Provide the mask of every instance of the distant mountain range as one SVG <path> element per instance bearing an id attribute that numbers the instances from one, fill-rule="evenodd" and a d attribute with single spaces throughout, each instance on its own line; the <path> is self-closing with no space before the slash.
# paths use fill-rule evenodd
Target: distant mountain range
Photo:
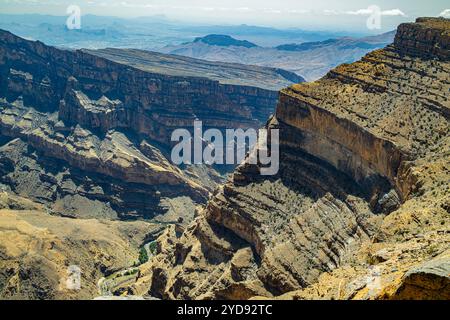
<path id="1" fill-rule="evenodd" d="M 344 37 L 319 41 L 286 44 L 273 47 L 262 47 L 248 41 L 236 39 L 228 35 L 222 35 L 212 34 L 181 45 L 168 46 L 159 50 L 164 53 L 169 53 L 206 60 L 239 63 L 285 69 L 296 73 L 308 80 L 318 79 L 334 67 L 343 63 L 350 63 L 359 59 L 367 53 L 375 49 L 382 48 L 394 41 L 395 31 L 382 34 L 381 35 L 358 38 Z"/>
<path id="2" fill-rule="evenodd" d="M 249 48 L 257 47 L 257 45 L 246 40 L 238 40 L 230 36 L 226 35 L 220 35 L 213 34 L 203 37 L 199 37 L 194 40 L 194 44 L 199 42 L 204 43 L 209 45 L 222 46 L 227 46 L 225 47 L 233 46 Z"/>
<path id="3" fill-rule="evenodd" d="M 246 64 L 289 70 L 309 80 L 318 79 L 338 64 L 354 62 L 373 49 L 382 48 L 393 41 L 394 33 L 392 32 L 377 36 L 365 37 L 361 35 L 329 31 L 307 31 L 299 29 L 280 29 L 249 25 L 213 26 L 197 25 L 171 21 L 161 16 L 135 18 L 129 19 L 113 17 L 88 15 L 82 16 L 82 28 L 78 30 L 68 30 L 65 25 L 67 17 L 31 14 L 21 15 L 12 15 L 0 14 L 0 28 L 7 30 L 27 39 L 41 41 L 52 46 L 76 49 L 128 48 L 157 51 L 212 61 Z"/>
<path id="4" fill-rule="evenodd" d="M 193 41 L 199 37 L 203 37 L 208 34 L 223 35 L 228 35 L 237 39 L 246 40 L 260 46 L 275 46 L 287 43 L 298 43 L 314 41 L 319 41 L 346 36 L 358 36 L 354 34 L 326 31 L 309 31 L 298 29 L 289 29 L 285 30 L 268 27 L 245 25 L 224 26 L 198 25 L 172 21 L 160 16 L 155 16 L 135 18 L 123 18 L 103 16 L 87 15 L 82 15 L 80 30 L 68 30 L 65 25 L 67 17 L 59 16 L 32 14 L 14 15 L 0 14 L 0 28 L 14 33 L 22 37 L 34 40 L 39 40 L 47 44 L 72 48 L 85 48 L 96 49 L 109 47 L 124 48 L 151 49 Z"/>

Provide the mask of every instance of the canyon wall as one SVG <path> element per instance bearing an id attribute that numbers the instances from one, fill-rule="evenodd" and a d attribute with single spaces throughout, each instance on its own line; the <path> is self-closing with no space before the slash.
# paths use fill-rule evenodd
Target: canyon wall
<path id="1" fill-rule="evenodd" d="M 0 55 L 1 67 L 1 95 L 14 102 L 21 95 L 26 105 L 33 105 L 36 109 L 44 111 L 59 111 L 60 119 L 70 124 L 78 124 L 87 128 L 98 129 L 104 132 L 113 129 L 126 128 L 159 142 L 168 145 L 170 141 L 170 135 L 174 128 L 191 127 L 193 120 L 197 118 L 203 121 L 207 127 L 227 128 L 236 126 L 243 127 L 259 126 L 272 113 L 277 100 L 277 90 L 291 82 L 277 73 L 261 74 L 271 78 L 261 79 L 261 86 L 267 88 L 272 80 L 274 84 L 270 90 L 248 85 L 232 85 L 219 81 L 220 75 L 213 80 L 199 76 L 175 76 L 150 72 L 124 64 L 117 63 L 84 51 L 66 51 L 46 46 L 39 42 L 26 41 L 3 30 L 0 37 L 2 45 Z"/>
<path id="2" fill-rule="evenodd" d="M 192 129 L 194 119 L 202 120 L 205 128 L 258 128 L 275 109 L 278 89 L 292 82 L 275 69 L 224 64 L 205 63 L 199 60 L 185 62 L 185 68 L 194 68 L 188 75 L 178 75 L 164 68 L 171 56 L 147 52 L 144 60 L 124 50 L 116 53 L 129 58 L 125 61 L 113 61 L 101 56 L 99 52 L 61 50 L 44 44 L 19 38 L 6 31 L 0 31 L 0 38 L 0 132 L 7 145 L 2 146 L 1 175 L 5 188 L 45 203 L 60 214 L 69 215 L 123 217 L 152 217 L 179 208 L 170 214 L 176 221 L 181 214 L 190 221 L 196 204 L 205 203 L 208 195 L 223 178 L 211 166 L 178 168 L 169 161 L 172 130 L 182 128 Z M 229 74 L 241 73 L 238 85 L 228 83 Z M 147 65 L 151 61 L 153 69 L 138 67 L 134 61 Z M 50 170 L 40 159 L 46 158 L 54 169 Z M 76 176 L 82 172 L 90 174 L 88 178 Z M 32 173 L 41 172 L 31 182 Z M 47 187 L 38 188 L 30 186 L 42 184 Z M 256 78 L 260 83 L 260 87 L 254 83 Z M 189 206 L 185 211 L 180 206 Z M 213 76 L 204 71 L 209 70 Z"/>
<path id="3" fill-rule="evenodd" d="M 158 255 L 142 268 L 142 276 L 128 291 L 171 299 L 240 299 L 277 297 L 283 299 L 395 299 L 403 296 L 445 298 L 449 271 L 449 220 L 450 142 L 449 123 L 450 57 L 448 53 L 450 23 L 448 19 L 422 18 L 415 23 L 401 25 L 394 43 L 384 49 L 372 52 L 353 64 L 341 65 L 316 82 L 294 85 L 281 91 L 277 110 L 268 123 L 269 128 L 280 130 L 280 172 L 274 177 L 264 177 L 259 174 L 261 166 L 244 163 L 235 172 L 232 178 L 213 195 L 204 211 L 187 227 L 171 227 L 158 240 Z M 423 261 L 438 260 L 438 269 L 421 267 Z M 431 288 L 421 293 L 417 287 Z M 418 269 L 427 271 L 417 277 Z"/>
<path id="4" fill-rule="evenodd" d="M 192 68 L 189 75 L 176 75 L 163 68 L 173 56 L 145 52 L 147 58 L 138 57 L 124 50 L 115 53 L 128 57 L 127 61 L 112 61 L 96 52 L 62 50 L 17 37 L 6 31 L 0 32 L 0 299 L 91 299 L 104 293 L 105 284 L 116 281 L 124 286 L 138 276 L 136 266 L 141 263 L 142 251 L 170 224 L 186 225 L 193 220 L 199 206 L 204 205 L 209 195 L 224 178 L 217 169 L 210 166 L 174 166 L 169 159 L 172 130 L 180 128 L 192 128 L 194 119 L 202 120 L 205 127 L 228 128 L 255 128 L 261 126 L 276 107 L 278 89 L 292 83 L 289 78 L 293 76 L 274 69 L 205 62 L 198 60 L 184 62 L 183 69 Z M 69 266 L 76 266 L 81 272 L 81 290 L 71 290 L 67 285 Z M 148 65 L 150 60 L 154 69 L 134 67 L 136 61 Z M 230 84 L 230 75 L 240 74 L 239 80 Z"/>

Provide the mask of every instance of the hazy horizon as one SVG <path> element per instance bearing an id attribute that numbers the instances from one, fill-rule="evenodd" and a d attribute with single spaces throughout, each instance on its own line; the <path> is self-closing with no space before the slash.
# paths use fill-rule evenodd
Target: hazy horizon
<path id="1" fill-rule="evenodd" d="M 325 30 L 348 31 L 362 33 L 379 33 L 393 30 L 402 22 L 413 21 L 420 16 L 450 16 L 450 12 L 448 2 L 439 0 L 429 4 L 422 1 L 391 0 L 372 1 L 348 0 L 337 3 L 330 0 L 303 1 L 299 0 L 280 0 L 276 1 L 260 0 L 219 0 L 215 1 L 207 0 L 129 0 L 125 1 L 109 0 L 94 0 L 84 1 L 62 0 L 0 0 L 0 13 L 7 14 L 43 14 L 59 16 L 65 16 L 68 5 L 79 5 L 82 16 L 87 14 L 125 18 L 163 16 L 170 20 L 200 24 L 215 24 L 234 25 L 245 24 L 281 28 L 299 28 L 307 30 Z M 380 29 L 368 30 L 365 23 L 370 15 L 368 8 L 373 5 L 379 6 L 381 13 Z"/>

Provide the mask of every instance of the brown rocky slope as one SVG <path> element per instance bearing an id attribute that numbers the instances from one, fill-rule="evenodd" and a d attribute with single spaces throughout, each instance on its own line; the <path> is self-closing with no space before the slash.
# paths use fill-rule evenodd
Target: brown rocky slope
<path id="1" fill-rule="evenodd" d="M 337 67 L 319 81 L 298 85 L 282 90 L 275 116 L 270 119 L 268 127 L 280 129 L 280 173 L 270 178 L 259 176 L 259 167 L 245 163 L 238 168 L 229 182 L 217 191 L 203 212 L 187 228 L 171 227 L 159 239 L 157 256 L 141 268 L 141 276 L 128 292 L 172 299 L 247 299 L 257 297 L 278 297 L 282 299 L 449 299 L 450 247 L 450 136 L 449 131 L 450 103 L 450 23 L 448 19 L 422 18 L 399 27 L 394 44 L 368 54 L 358 62 Z"/>
<path id="2" fill-rule="evenodd" d="M 75 219 L 50 216 L 43 206 L 26 199 L 1 191 L 0 196 L 0 299 L 91 299 L 100 294 L 96 283 L 100 278 L 131 266 L 138 260 L 140 245 L 156 237 L 161 231 L 164 226 L 142 222 L 127 222 L 90 219 Z M 66 284 L 70 276 L 68 272 L 73 265 L 81 269 L 80 290 L 75 290 Z"/>

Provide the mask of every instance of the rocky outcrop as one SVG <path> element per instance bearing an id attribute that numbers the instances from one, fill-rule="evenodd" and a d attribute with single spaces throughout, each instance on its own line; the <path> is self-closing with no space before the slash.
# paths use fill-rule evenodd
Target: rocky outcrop
<path id="1" fill-rule="evenodd" d="M 447 56 L 441 54 L 442 38 L 438 36 L 426 37 L 413 47 L 422 48 L 412 53 L 401 44 L 409 37 L 416 37 L 416 29 L 426 28 L 427 34 L 446 35 L 450 29 L 450 21 L 440 19 L 419 19 L 417 23 L 400 26 L 396 42 L 384 49 L 372 52 L 356 63 L 339 66 L 317 82 L 295 85 L 281 91 L 277 110 L 267 127 L 280 129 L 280 172 L 274 177 L 259 176 L 260 167 L 245 163 L 238 168 L 229 182 L 216 192 L 201 215 L 184 230 L 169 229 L 159 240 L 158 255 L 142 269 L 142 276 L 132 288 L 137 292 L 145 292 L 161 298 L 182 299 L 246 299 L 254 296 L 290 298 L 384 299 L 394 297 L 397 280 L 412 281 L 407 269 L 448 251 L 449 201 L 448 195 L 450 138 L 449 133 L 449 115 L 450 65 Z M 432 293 L 435 298 L 446 297 L 438 278 L 435 286 L 427 284 L 422 287 L 440 288 Z"/>
<path id="2" fill-rule="evenodd" d="M 0 149 L 0 181 L 7 189 L 45 204 L 55 212 L 66 216 L 123 218 L 144 217 L 148 218 L 168 212 L 167 207 L 162 204 L 166 199 L 189 198 L 192 204 L 205 202 L 209 189 L 221 178 L 208 167 L 202 176 L 188 168 L 183 171 L 171 164 L 159 149 L 145 140 L 141 140 L 126 132 L 110 131 L 101 137 L 94 131 L 77 126 L 67 127 L 56 117 L 25 107 L 19 103 L 13 104 L 5 103 L 1 111 L 0 132 L 6 139 Z M 193 215 L 193 209 L 184 214 L 185 218 Z M 209 185 L 202 180 L 210 180 Z"/>
<path id="3" fill-rule="evenodd" d="M 437 58 L 443 60 L 450 60 L 450 33 L 446 26 L 448 23 L 447 19 L 443 18 L 434 19 L 424 18 L 419 18 L 415 23 L 403 24 L 399 26 L 396 36 L 394 44 L 397 50 L 401 53 L 406 55 L 415 56 L 428 59 L 433 59 Z M 429 46 L 431 42 L 433 45 Z"/>
<path id="4" fill-rule="evenodd" d="M 391 297 L 394 299 L 422 299 L 433 300 L 437 299 L 446 300 L 450 300 L 450 257 L 445 257 L 443 256 L 424 263 L 411 269 L 403 277 L 401 285 Z"/>

